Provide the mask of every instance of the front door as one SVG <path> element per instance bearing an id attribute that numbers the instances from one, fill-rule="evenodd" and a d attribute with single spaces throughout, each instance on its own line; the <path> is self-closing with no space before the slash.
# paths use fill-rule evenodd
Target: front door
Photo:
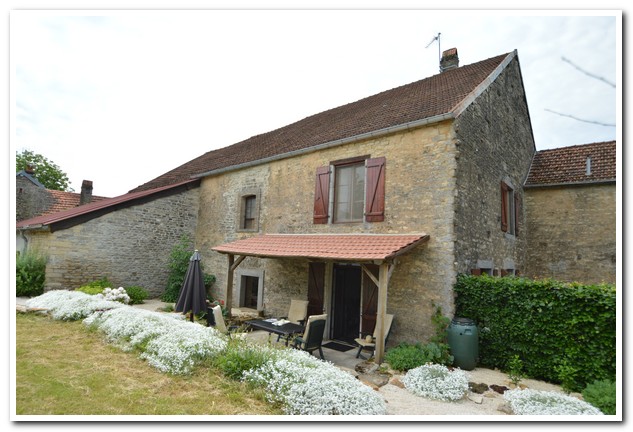
<path id="1" fill-rule="evenodd" d="M 362 269 L 358 266 L 348 265 L 335 265 L 333 271 L 333 288 L 332 305 L 331 338 L 335 340 L 339 340 L 352 343 L 359 335 L 360 323 L 361 276 Z"/>

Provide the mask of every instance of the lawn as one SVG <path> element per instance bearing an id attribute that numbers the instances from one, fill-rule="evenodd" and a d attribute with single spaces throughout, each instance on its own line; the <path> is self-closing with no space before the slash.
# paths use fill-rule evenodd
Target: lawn
<path id="1" fill-rule="evenodd" d="M 18 313 L 16 319 L 16 415 L 280 415 L 284 413 L 266 402 L 263 391 L 251 389 L 245 384 L 228 379 L 212 367 L 200 366 L 189 376 L 174 376 L 160 372 L 138 357 L 137 353 L 123 351 L 107 343 L 98 332 L 88 330 L 81 322 L 58 321 L 42 315 Z"/>

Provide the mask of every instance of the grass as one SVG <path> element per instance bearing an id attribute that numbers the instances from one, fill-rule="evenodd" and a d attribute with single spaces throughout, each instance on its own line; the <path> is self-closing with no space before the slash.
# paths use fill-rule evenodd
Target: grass
<path id="1" fill-rule="evenodd" d="M 135 352 L 124 352 L 106 342 L 98 332 L 90 331 L 80 322 L 57 321 L 43 315 L 18 313 L 16 319 L 16 415 L 281 415 L 283 411 L 266 403 L 263 391 L 250 389 L 246 384 L 227 379 L 215 368 L 204 366 L 198 367 L 191 376 L 172 376 L 158 371 L 139 358 Z"/>

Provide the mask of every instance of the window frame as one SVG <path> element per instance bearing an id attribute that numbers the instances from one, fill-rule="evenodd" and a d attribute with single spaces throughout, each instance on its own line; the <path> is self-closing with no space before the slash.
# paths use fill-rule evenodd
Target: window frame
<path id="1" fill-rule="evenodd" d="M 507 236 L 518 237 L 518 221 L 519 199 L 515 189 L 508 181 L 501 181 L 501 215 L 500 219 L 501 223 L 501 229 Z"/>
<path id="2" fill-rule="evenodd" d="M 239 195 L 239 209 L 236 232 L 259 232 L 260 199 L 260 191 L 257 189 L 245 189 Z M 254 202 L 251 208 L 252 209 L 252 213 L 248 219 L 252 221 L 252 226 L 248 227 L 246 225 L 246 219 L 249 208 L 248 203 L 250 199 L 254 199 Z"/>
<path id="3" fill-rule="evenodd" d="M 367 157 L 360 157 L 358 158 L 353 158 L 340 161 L 331 162 L 333 178 L 331 182 L 332 186 L 332 192 L 330 195 L 332 198 L 332 224 L 359 223 L 364 222 L 365 216 L 365 211 L 367 174 L 366 163 Z M 349 219 L 341 219 L 337 216 L 339 207 L 338 198 L 340 193 L 338 189 L 341 170 L 351 168 L 361 168 L 363 172 L 362 181 L 363 182 L 361 195 L 362 199 L 362 206 L 360 210 L 361 213 L 359 218 L 354 218 L 353 211 L 355 202 L 354 198 L 358 192 L 353 186 L 353 179 L 350 185 L 350 198 L 347 202 L 347 207 L 352 217 Z M 356 172 L 355 170 L 352 177 L 355 177 Z"/>

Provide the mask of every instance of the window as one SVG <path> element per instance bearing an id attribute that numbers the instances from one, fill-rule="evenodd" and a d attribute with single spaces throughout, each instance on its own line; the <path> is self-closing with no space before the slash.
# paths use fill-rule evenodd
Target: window
<path id="1" fill-rule="evenodd" d="M 365 156 L 333 162 L 330 166 L 317 168 L 313 221 L 315 224 L 338 223 L 363 222 L 379 222 L 384 220 L 385 168 L 387 160 L 383 157 L 371 159 Z M 330 191 L 331 178 L 334 185 Z M 330 192 L 334 195 L 330 203 Z"/>
<path id="2" fill-rule="evenodd" d="M 250 195 L 245 197 L 244 198 L 244 214 L 242 226 L 243 229 L 253 229 L 255 225 L 255 217 L 256 195 Z"/>
<path id="3" fill-rule="evenodd" d="M 518 225 L 519 203 L 519 197 L 511 187 L 506 183 L 502 181 L 501 184 L 501 230 L 506 233 L 511 235 L 518 236 Z"/>
<path id="4" fill-rule="evenodd" d="M 364 214 L 365 170 L 365 165 L 363 164 L 344 165 L 335 168 L 334 203 L 334 218 L 333 222 L 337 223 L 344 222 L 362 222 Z"/>
<path id="5" fill-rule="evenodd" d="M 238 226 L 238 231 L 257 231 L 259 228 L 258 224 L 259 210 L 259 191 L 243 191 L 239 198 L 240 202 L 240 208 Z"/>

